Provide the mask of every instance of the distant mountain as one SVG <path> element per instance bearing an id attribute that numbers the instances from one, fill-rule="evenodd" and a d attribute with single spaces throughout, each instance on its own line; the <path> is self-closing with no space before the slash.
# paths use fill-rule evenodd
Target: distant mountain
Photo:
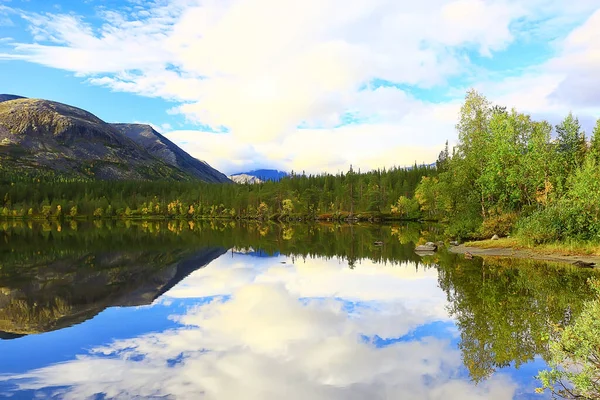
<path id="1" fill-rule="evenodd" d="M 264 181 L 257 177 L 252 175 L 244 174 L 239 174 L 235 175 L 229 176 L 229 179 L 236 183 L 241 184 L 256 184 L 264 182 Z"/>
<path id="2" fill-rule="evenodd" d="M 245 175 L 257 178 L 262 181 L 272 180 L 273 181 L 278 181 L 283 178 L 289 175 L 287 172 L 271 169 L 260 169 L 247 172 L 243 172 L 232 175 L 231 177 L 233 177 Z M 235 181 L 234 177 L 231 179 Z"/>
<path id="3" fill-rule="evenodd" d="M 116 123 L 111 125 L 126 136 L 146 149 L 151 154 L 162 160 L 166 163 L 183 171 L 201 180 L 209 182 L 221 183 L 230 182 L 226 175 L 213 168 L 207 163 L 193 157 L 184 151 L 175 144 L 148 125 L 140 124 L 132 124 Z"/>
<path id="4" fill-rule="evenodd" d="M 61 103 L 38 99 L 29 99 L 11 95 L 0 95 L 0 172 L 21 176 L 42 176 L 55 175 L 73 178 L 84 178 L 108 180 L 115 179 L 161 179 L 184 180 L 198 179 L 210 182 L 230 182 L 225 176 L 205 163 L 195 159 L 149 127 L 141 125 L 108 124 L 87 111 Z"/>
<path id="5" fill-rule="evenodd" d="M 432 163 L 427 164 L 425 163 L 419 164 L 416 166 L 420 167 L 424 167 L 433 168 L 437 165 L 436 162 L 434 162 Z M 411 165 L 413 166 L 407 166 L 403 168 L 406 170 L 410 170 L 414 169 L 415 165 Z"/>

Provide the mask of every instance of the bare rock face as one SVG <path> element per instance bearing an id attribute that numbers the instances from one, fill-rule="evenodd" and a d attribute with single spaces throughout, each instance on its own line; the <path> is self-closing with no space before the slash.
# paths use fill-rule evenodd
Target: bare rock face
<path id="1" fill-rule="evenodd" d="M 234 182 L 240 184 L 258 184 L 263 182 L 263 181 L 255 176 L 250 175 L 246 174 L 235 174 L 237 175 L 233 175 L 229 176 L 229 180 L 230 179 Z"/>
<path id="2" fill-rule="evenodd" d="M 67 177 L 110 180 L 121 179 L 162 179 L 185 180 L 199 179 L 210 182 L 224 182 L 228 181 L 224 175 L 192 157 L 157 133 L 157 139 L 163 139 L 170 152 L 167 156 L 155 151 L 140 141 L 133 140 L 120 129 L 103 121 L 87 111 L 61 103 L 46 100 L 22 98 L 14 95 L 0 95 L 0 171 L 35 174 L 41 172 L 49 172 Z M 194 160 L 204 168 L 203 174 L 190 167 Z"/>

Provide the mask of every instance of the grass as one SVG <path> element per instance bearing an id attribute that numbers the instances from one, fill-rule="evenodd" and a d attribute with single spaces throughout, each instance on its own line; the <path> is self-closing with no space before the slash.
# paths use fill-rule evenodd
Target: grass
<path id="1" fill-rule="evenodd" d="M 564 255 L 575 255 L 600 256 L 600 243 L 596 242 L 573 241 L 563 242 L 556 242 L 544 244 L 535 244 L 525 238 L 502 238 L 498 240 L 486 240 L 466 242 L 465 246 L 476 247 L 485 249 L 504 248 L 510 248 L 518 250 L 526 250 L 538 253 Z"/>

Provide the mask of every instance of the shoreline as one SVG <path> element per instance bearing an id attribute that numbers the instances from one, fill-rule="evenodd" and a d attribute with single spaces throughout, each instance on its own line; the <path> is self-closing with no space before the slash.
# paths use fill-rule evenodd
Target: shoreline
<path id="1" fill-rule="evenodd" d="M 463 244 L 456 246 L 449 247 L 449 251 L 456 254 L 461 254 L 470 253 L 474 256 L 501 258 L 512 258 L 531 259 L 535 260 L 573 264 L 579 261 L 585 263 L 596 263 L 595 269 L 600 270 L 600 255 L 572 254 L 562 254 L 551 252 L 546 252 L 542 249 L 518 249 L 511 247 L 481 247 L 477 246 L 478 242 L 471 242 L 467 245 Z"/>

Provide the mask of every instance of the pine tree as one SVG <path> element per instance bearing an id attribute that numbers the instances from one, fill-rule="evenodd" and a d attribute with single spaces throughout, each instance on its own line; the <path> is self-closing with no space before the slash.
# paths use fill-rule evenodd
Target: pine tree
<path id="1" fill-rule="evenodd" d="M 590 148 L 590 155 L 597 165 L 600 165 L 600 119 L 598 119 L 594 128 L 591 139 Z"/>

